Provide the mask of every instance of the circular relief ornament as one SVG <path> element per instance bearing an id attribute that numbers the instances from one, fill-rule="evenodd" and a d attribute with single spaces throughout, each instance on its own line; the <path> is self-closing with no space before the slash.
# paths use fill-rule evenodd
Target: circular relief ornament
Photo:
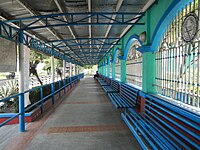
<path id="1" fill-rule="evenodd" d="M 139 38 L 141 42 L 145 42 L 146 40 L 146 32 L 145 31 L 143 32 L 139 35 Z"/>
<path id="2" fill-rule="evenodd" d="M 197 33 L 198 29 L 198 20 L 197 16 L 193 13 L 189 13 L 185 18 L 182 24 L 182 32 L 181 30 L 182 35 L 182 39 L 186 42 L 191 42 L 195 37 Z"/>

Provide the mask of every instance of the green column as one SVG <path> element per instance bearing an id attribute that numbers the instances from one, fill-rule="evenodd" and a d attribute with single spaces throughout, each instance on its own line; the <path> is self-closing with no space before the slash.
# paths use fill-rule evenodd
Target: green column
<path id="1" fill-rule="evenodd" d="M 122 60 L 120 61 L 121 63 L 121 72 L 120 70 L 121 77 L 120 78 L 123 83 L 126 83 L 126 60 Z"/>
<path id="2" fill-rule="evenodd" d="M 102 74 L 106 76 L 106 65 L 107 67 L 106 63 L 104 63 L 103 70 L 104 73 Z"/>
<path id="3" fill-rule="evenodd" d="M 115 70 L 115 64 L 117 63 L 113 62 L 112 63 L 112 78 L 115 79 L 115 73 L 116 75 Z"/>
<path id="4" fill-rule="evenodd" d="M 104 64 L 104 74 L 106 77 L 106 72 L 107 68 L 106 70 L 107 66 L 108 65 Z"/>
<path id="5" fill-rule="evenodd" d="M 110 57 L 108 56 L 107 71 L 107 76 L 110 77 Z"/>
<path id="6" fill-rule="evenodd" d="M 147 53 L 143 53 L 142 57 L 143 61 L 142 66 L 143 70 L 142 68 L 142 90 L 147 93 L 156 93 L 155 88 L 156 87 L 152 85 L 155 84 L 156 68 L 155 54 L 154 54 L 151 52 L 145 52 Z"/>

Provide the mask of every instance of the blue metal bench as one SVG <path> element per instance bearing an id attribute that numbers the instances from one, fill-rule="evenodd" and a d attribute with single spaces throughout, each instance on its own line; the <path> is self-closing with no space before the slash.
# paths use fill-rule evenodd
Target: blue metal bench
<path id="1" fill-rule="evenodd" d="M 100 85 L 103 86 L 110 86 L 110 83 L 106 81 L 107 79 L 105 76 L 101 75 L 99 75 L 99 77 L 97 79 Z"/>
<path id="2" fill-rule="evenodd" d="M 108 93 L 108 95 L 111 101 L 117 110 L 118 107 L 119 108 L 128 108 L 135 107 L 138 97 L 139 90 L 129 85 L 122 83 L 120 85 L 120 93 Z"/>
<path id="3" fill-rule="evenodd" d="M 104 80 L 100 78 L 97 79 L 100 85 L 103 86 L 109 86 L 109 84 Z"/>
<path id="4" fill-rule="evenodd" d="M 149 149 L 150 146 L 153 149 L 167 149 L 171 150 L 176 149 L 200 149 L 200 115 L 191 112 L 183 108 L 173 104 L 161 99 L 154 96 L 147 95 L 145 107 L 145 112 L 143 115 L 135 112 L 134 110 L 130 108 L 124 113 L 122 113 L 122 118 L 138 141 L 143 149 Z"/>
<path id="5" fill-rule="evenodd" d="M 111 84 L 110 86 L 103 86 L 104 91 L 107 93 L 118 93 L 119 91 L 119 82 L 115 80 L 111 79 L 110 78 L 111 82 L 110 80 Z"/>

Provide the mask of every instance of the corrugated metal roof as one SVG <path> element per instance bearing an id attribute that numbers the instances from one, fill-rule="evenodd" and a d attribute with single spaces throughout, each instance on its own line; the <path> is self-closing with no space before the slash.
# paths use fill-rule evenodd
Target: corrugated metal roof
<path id="1" fill-rule="evenodd" d="M 12 19 L 28 17 L 35 15 L 39 15 L 52 14 L 60 13 L 59 9 L 55 2 L 57 0 L 0 0 L 0 11 L 3 16 L 8 19 Z M 67 26 L 63 26 L 61 27 L 53 27 L 49 30 L 44 28 L 35 30 L 33 31 L 35 35 L 45 41 L 61 39 L 70 39 L 74 37 L 71 32 Z M 90 46 L 80 46 L 70 47 L 71 51 L 67 50 L 67 48 L 60 48 L 65 51 L 71 55 L 71 57 L 77 58 L 77 60 L 85 60 L 92 59 L 93 54 L 81 54 L 82 51 L 95 52 L 99 52 L 97 48 L 101 48 L 109 50 L 110 46 Z M 60 6 L 64 11 L 66 13 L 88 12 L 88 0 L 58 0 Z M 91 0 L 91 12 L 115 12 L 118 0 Z M 149 0 L 124 0 L 118 12 L 141 12 L 141 10 L 148 1 Z M 76 38 L 89 38 L 89 26 L 72 26 L 71 29 Z M 108 28 L 108 24 L 103 26 L 92 26 L 92 37 L 96 37 L 101 38 L 105 37 Z M 127 26 L 112 26 L 112 27 L 107 37 L 119 37 L 122 32 Z M 47 22 L 50 24 L 59 22 L 54 20 Z M 22 22 L 26 25 L 30 23 L 30 20 Z M 64 43 L 61 45 L 69 45 L 69 42 Z M 38 21 L 37 25 L 41 25 L 42 23 Z M 59 19 L 63 20 L 62 16 L 59 17 Z M 96 63 L 99 61 L 97 60 L 92 61 Z M 79 59 L 80 56 L 85 58 Z M 85 64 L 90 62 L 85 61 Z M 86 43 L 90 43 L 88 40 Z M 100 53 L 99 56 L 103 56 Z M 94 48 L 96 49 L 89 49 Z M 69 19 L 71 18 L 66 18 Z"/>

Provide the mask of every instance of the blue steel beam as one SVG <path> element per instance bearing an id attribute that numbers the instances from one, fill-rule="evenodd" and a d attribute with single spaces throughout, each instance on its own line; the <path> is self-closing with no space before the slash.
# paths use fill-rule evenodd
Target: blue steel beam
<path id="1" fill-rule="evenodd" d="M 29 30 L 33 30 L 45 28 L 61 27 L 64 26 L 90 26 L 88 25 L 96 26 L 100 26 L 111 25 L 115 25 L 122 26 L 122 25 L 124 26 L 133 25 L 131 26 L 136 25 L 145 25 L 145 23 L 114 23 L 108 22 L 102 23 L 97 22 L 93 23 L 72 23 L 56 24 L 51 24 L 53 25 L 47 24 L 43 26 L 41 25 L 42 26 L 37 26 L 39 25 L 32 27 L 27 27 L 22 29 L 27 31 Z"/>
<path id="2" fill-rule="evenodd" d="M 12 20 L 7 20 L 3 22 L 17 22 L 30 20 L 37 19 L 37 20 L 39 19 L 50 18 L 55 19 L 53 18 L 59 17 L 63 16 L 70 17 L 70 20 L 75 20 L 75 17 L 79 17 L 79 19 L 82 15 L 83 16 L 87 17 L 87 19 L 94 16 L 104 16 L 106 18 L 108 17 L 106 16 L 119 15 L 121 16 L 121 20 L 122 20 L 126 21 L 125 20 L 127 16 L 136 16 L 140 15 L 142 16 L 146 13 L 130 12 L 85 12 L 81 13 L 62 13 L 54 14 L 42 15 L 27 17 L 14 19 Z M 67 21 L 61 20 L 62 22 L 66 22 Z M 80 19 L 78 20 L 82 21 L 84 20 Z M 58 19 L 60 18 L 56 18 Z M 110 17 L 109 18 L 110 20 Z"/>
<path id="3" fill-rule="evenodd" d="M 65 26 L 77 26 L 100 25 L 127 25 L 145 25 L 145 23 L 138 23 L 136 22 L 134 23 L 131 21 L 136 20 L 144 15 L 144 13 L 119 13 L 115 12 L 111 13 L 103 12 L 89 12 L 87 13 L 68 13 L 52 14 L 36 16 L 29 17 L 23 18 L 17 18 L 19 19 L 4 21 L 7 22 L 17 22 L 30 21 L 30 23 L 22 28 L 24 29 L 22 30 L 32 30 L 42 28 L 47 28 Z M 59 18 L 60 16 L 64 16 L 70 19 L 66 20 L 68 21 L 64 21 L 64 20 Z M 37 25 L 37 24 L 39 21 L 43 21 L 45 23 L 42 25 Z M 113 19 L 112 17 L 113 15 L 117 15 L 116 19 Z M 92 22 L 88 22 L 88 19 L 91 18 Z M 49 21 L 53 23 L 50 24 L 48 23 Z"/>
<path id="4" fill-rule="evenodd" d="M 83 50 L 91 50 L 89 49 L 96 50 L 101 50 L 99 48 L 95 47 L 90 48 L 84 47 L 80 48 Z M 106 51 L 110 49 L 108 48 L 103 48 L 102 50 Z M 78 50 L 80 49 L 78 49 L 71 49 L 75 51 Z"/>
<path id="5" fill-rule="evenodd" d="M 68 44 L 74 44 L 80 46 L 78 45 L 89 46 L 87 45 L 88 43 L 93 44 L 99 43 L 104 44 L 102 43 L 107 44 L 111 45 L 109 44 L 116 42 L 116 40 L 118 40 L 121 38 L 77 38 L 76 39 L 72 39 L 56 40 L 48 42 L 50 43 L 54 43 L 55 48 L 56 47 L 60 46 L 64 44 L 64 42 L 68 42 Z M 78 41 L 78 43 L 75 42 Z M 91 46 L 93 45 L 88 45 Z M 105 41 L 102 41 L 103 40 Z"/>
<path id="6" fill-rule="evenodd" d="M 40 40 L 34 38 L 28 34 L 24 33 L 22 35 L 22 40 L 21 42 L 25 45 L 30 48 L 32 48 L 40 52 L 50 55 L 52 55 L 52 47 L 50 46 L 46 43 Z M 12 26 L 4 22 L 0 21 L 0 37 L 1 37 L 14 42 L 19 43 L 19 37 L 20 29 Z M 68 57 L 65 56 L 63 52 L 55 51 L 54 53 L 55 57 L 61 59 L 66 59 L 64 60 L 69 61 L 77 64 L 82 66 L 82 64 L 78 62 L 73 61 L 73 60 Z"/>
<path id="7" fill-rule="evenodd" d="M 86 54 L 90 54 L 88 53 L 93 54 L 99 54 L 99 53 L 99 52 L 94 51 L 96 52 L 91 51 L 87 51 L 83 52 L 81 51 L 77 51 L 75 52 L 79 55 Z M 104 52 L 103 51 L 101 52 L 100 52 L 100 55 L 102 55 L 106 53 L 108 51 Z"/>
<path id="8" fill-rule="evenodd" d="M 78 38 L 74 39 L 68 39 L 58 40 L 54 40 L 47 42 L 49 43 L 62 42 L 75 41 L 76 40 L 81 41 L 85 41 L 98 40 L 96 41 L 101 40 L 118 40 L 121 38 Z"/>
<path id="9" fill-rule="evenodd" d="M 108 43 L 102 44 L 104 43 L 97 43 L 93 44 L 76 44 L 66 45 L 70 47 L 75 46 L 97 46 L 101 45 L 105 46 L 118 45 L 122 45 L 120 44 L 116 44 Z M 56 46 L 59 48 L 63 48 L 67 46 L 65 46 Z"/>
<path id="10" fill-rule="evenodd" d="M 84 53 L 88 53 L 89 52 L 94 53 L 98 53 L 100 52 L 95 50 L 96 51 L 92 51 L 92 48 L 90 52 L 90 50 L 84 51 L 76 50 L 73 52 Z M 99 53 L 104 53 L 103 54 L 107 53 L 107 51 L 102 51 Z"/>

